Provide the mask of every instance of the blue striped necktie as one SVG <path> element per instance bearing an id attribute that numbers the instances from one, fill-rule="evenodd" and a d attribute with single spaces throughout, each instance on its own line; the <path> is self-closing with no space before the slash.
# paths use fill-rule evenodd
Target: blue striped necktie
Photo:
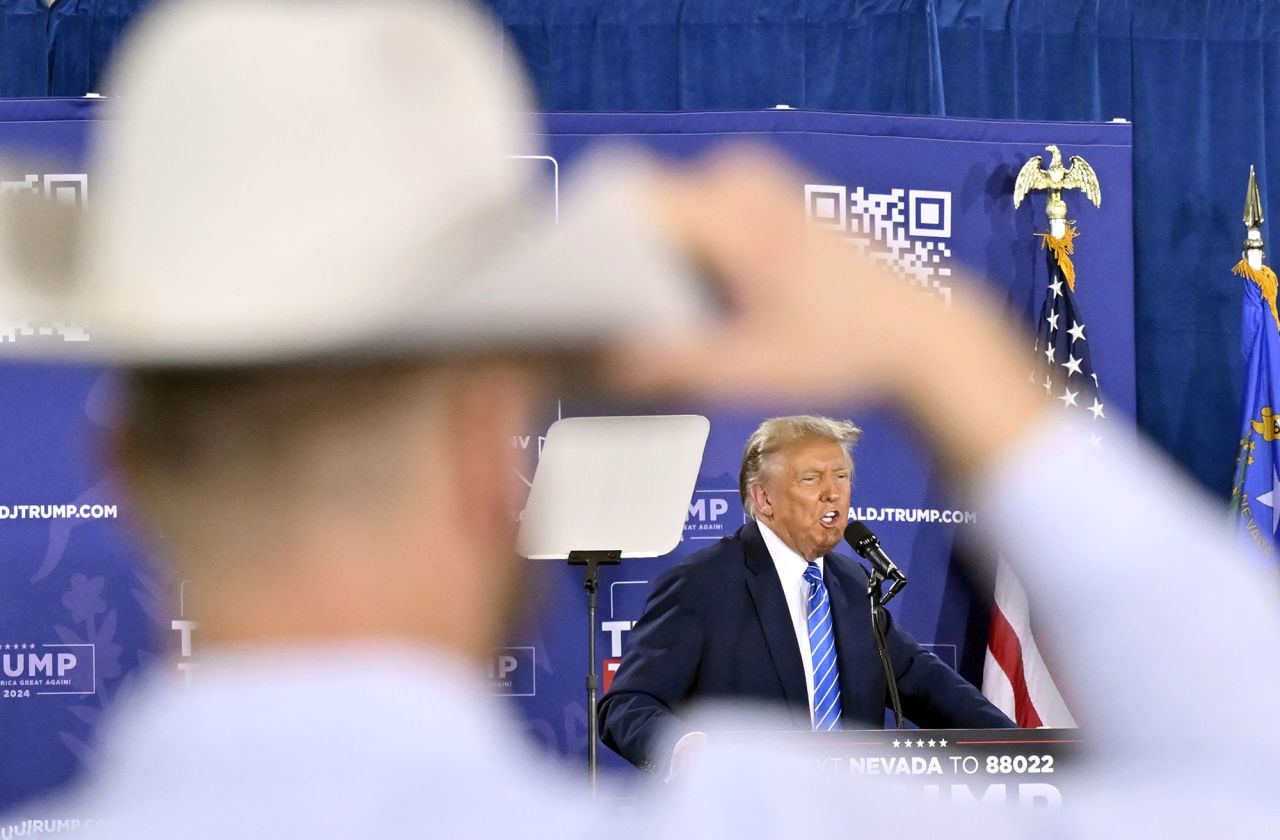
<path id="1" fill-rule="evenodd" d="M 840 720 L 842 709 L 839 682 L 839 674 L 828 595 L 820 569 L 816 563 L 809 563 L 803 576 L 808 585 L 808 629 L 813 670 L 814 700 L 813 717 L 815 730 L 828 731 L 841 729 Z"/>

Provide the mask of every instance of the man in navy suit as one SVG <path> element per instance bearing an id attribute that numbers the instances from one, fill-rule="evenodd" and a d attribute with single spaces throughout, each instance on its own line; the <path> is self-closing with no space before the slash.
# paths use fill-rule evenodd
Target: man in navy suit
<path id="1" fill-rule="evenodd" d="M 868 573 L 854 560 L 831 552 L 841 540 L 848 516 L 853 466 L 850 452 L 861 432 L 853 423 L 811 416 L 769 419 L 751 436 L 745 450 L 740 481 L 744 509 L 752 519 L 738 531 L 659 577 L 613 682 L 600 707 L 601 736 L 606 745 L 641 768 L 664 764 L 671 758 L 658 746 L 660 736 L 688 734 L 677 742 L 677 752 L 697 737 L 679 718 L 681 710 L 694 700 L 756 700 L 777 705 L 794 728 L 882 728 L 889 694 L 873 637 L 866 594 Z M 924 728 L 989 728 L 1015 725 L 960 676 L 886 617 L 887 641 L 906 717 Z M 829 636 L 834 638 L 836 667 L 832 669 Z"/>

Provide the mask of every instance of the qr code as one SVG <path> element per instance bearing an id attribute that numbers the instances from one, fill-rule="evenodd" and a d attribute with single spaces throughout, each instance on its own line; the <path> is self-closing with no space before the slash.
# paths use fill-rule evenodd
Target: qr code
<path id="1" fill-rule="evenodd" d="M 72 174 L 28 174 L 15 180 L 0 180 L 0 193 L 23 192 L 45 196 L 61 203 L 65 203 L 84 208 L 88 202 L 88 176 L 84 173 Z"/>
<path id="2" fill-rule="evenodd" d="M 879 262 L 922 288 L 937 294 L 950 303 L 952 289 L 950 284 L 952 252 L 950 246 L 952 211 L 952 195 L 948 191 L 894 189 L 886 193 L 870 193 L 863 187 L 805 184 L 806 216 L 821 226 L 844 234 L 851 244 L 861 248 Z"/>
<path id="3" fill-rule="evenodd" d="M 13 343 L 23 339 L 30 340 L 42 339 L 69 342 L 88 341 L 90 337 L 86 328 L 81 325 L 59 322 L 41 322 L 9 320 L 0 317 L 0 344 Z"/>
<path id="4" fill-rule="evenodd" d="M 27 174 L 12 180 L 0 180 L 0 194 L 20 192 L 43 196 L 57 202 L 83 208 L 87 206 L 89 187 L 88 175 L 84 173 L 62 173 L 58 174 Z M 0 315 L 0 346 L 19 342 L 82 342 L 90 339 L 88 329 L 83 325 L 57 321 L 37 321 Z"/>

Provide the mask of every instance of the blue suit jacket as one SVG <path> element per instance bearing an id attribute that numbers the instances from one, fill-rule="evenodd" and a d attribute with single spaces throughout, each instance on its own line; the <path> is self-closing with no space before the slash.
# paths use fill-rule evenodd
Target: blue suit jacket
<path id="1" fill-rule="evenodd" d="M 681 727 L 675 717 L 691 700 L 748 699 L 776 704 L 795 728 L 811 729 L 808 695 L 800 651 L 782 585 L 757 525 L 753 522 L 659 577 L 640 620 L 632 631 L 622 663 L 599 709 L 603 743 L 639 767 L 666 761 L 654 753 L 656 739 L 670 727 Z M 868 574 L 858 563 L 845 556 L 830 553 L 824 557 L 824 577 L 831 604 L 840 673 L 843 729 L 882 728 L 888 699 L 886 682 L 873 637 L 866 594 Z M 897 626 L 886 613 L 887 641 L 896 674 L 905 717 L 924 728 L 995 728 L 1015 725 L 966 681 Z"/>

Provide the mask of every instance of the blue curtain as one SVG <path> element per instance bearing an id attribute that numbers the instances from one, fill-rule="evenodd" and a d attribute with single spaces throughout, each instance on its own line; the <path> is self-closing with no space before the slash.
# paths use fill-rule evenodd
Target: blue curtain
<path id="1" fill-rule="evenodd" d="M 1269 152 L 1280 153 L 1278 90 L 1267 84 L 1280 47 L 1280 0 L 486 0 L 508 30 L 508 53 L 528 65 L 545 109 L 553 111 L 615 111 L 767 108 L 777 104 L 816 109 L 1048 120 L 1131 119 L 1134 124 L 1138 422 L 1212 491 L 1229 491 L 1243 372 L 1239 348 L 1241 284 L 1227 272 L 1240 252 L 1243 194 L 1249 163 L 1257 163 L 1265 206 L 1280 195 L 1280 166 L 1269 167 Z M 98 86 L 104 64 L 125 25 L 147 0 L 60 0 L 49 10 L 41 0 L 0 0 L 0 96 L 79 95 Z"/>
<path id="2" fill-rule="evenodd" d="M 557 110 L 755 109 L 783 103 L 802 108 L 1041 120 L 1131 120 L 1134 124 L 1138 422 L 1212 491 L 1224 495 L 1230 490 L 1243 373 L 1239 347 L 1241 284 L 1228 270 L 1239 257 L 1244 189 L 1250 163 L 1257 163 L 1265 196 L 1280 197 L 1267 156 L 1280 153 L 1280 133 L 1267 130 L 1280 116 L 1280 90 L 1267 85 L 1280 46 L 1280 3 L 1275 0 L 674 0 L 493 0 L 492 7 L 509 29 L 511 50 L 526 61 L 546 108 Z"/>
<path id="3" fill-rule="evenodd" d="M 44 0 L 0 0 L 0 97 L 81 96 L 88 92 L 96 92 L 104 67 L 125 28 L 146 4 L 148 0 L 57 0 L 50 8 Z"/>
<path id="4" fill-rule="evenodd" d="M 48 71 L 49 42 L 47 29 L 49 14 L 41 0 L 0 0 L 0 96 L 45 96 L 49 94 Z"/>

